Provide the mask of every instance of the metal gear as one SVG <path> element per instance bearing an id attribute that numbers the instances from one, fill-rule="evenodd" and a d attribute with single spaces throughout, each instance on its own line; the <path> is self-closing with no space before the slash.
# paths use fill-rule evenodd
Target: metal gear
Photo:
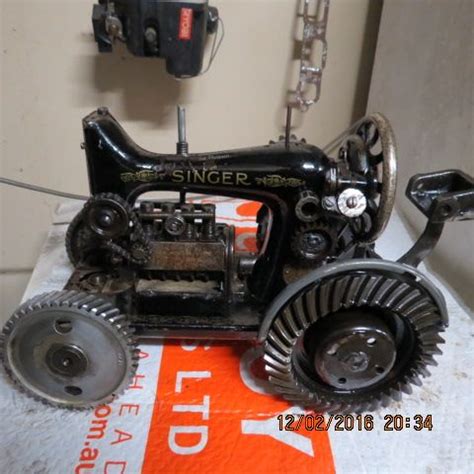
<path id="1" fill-rule="evenodd" d="M 70 223 L 66 232 L 65 243 L 66 250 L 69 260 L 75 267 L 83 260 L 85 260 L 90 252 L 97 252 L 101 247 L 101 242 L 98 236 L 96 236 L 86 227 L 84 220 L 84 213 L 82 209 Z"/>
<path id="2" fill-rule="evenodd" d="M 308 264 L 312 264 L 320 262 L 333 253 L 336 249 L 338 237 L 336 231 L 323 220 L 319 220 L 313 223 L 302 224 L 295 233 L 291 241 L 291 248 L 294 256 L 299 260 Z"/>
<path id="3" fill-rule="evenodd" d="M 114 239 L 120 237 L 129 233 L 131 217 L 133 213 L 133 208 L 123 199 L 119 196 L 112 193 L 101 193 L 90 198 L 84 206 L 84 216 L 87 226 L 97 235 L 105 239 Z"/>
<path id="4" fill-rule="evenodd" d="M 137 215 L 130 204 L 119 196 L 112 193 L 103 193 L 91 197 L 86 203 L 83 208 L 75 217 L 69 226 L 66 235 L 66 251 L 71 262 L 75 267 L 91 253 L 98 254 L 103 260 L 104 252 L 116 257 L 122 258 L 132 263 L 141 265 L 147 262 L 151 255 L 151 246 Z M 105 216 L 98 215 L 98 211 L 103 205 L 107 207 L 108 211 Z M 102 216 L 107 220 L 105 229 L 100 229 Z M 128 250 L 129 242 L 118 242 L 126 238 L 132 242 L 132 248 Z M 133 251 L 140 246 L 140 252 Z M 107 221 L 111 226 L 107 229 Z M 117 222 L 113 223 L 116 217 Z"/>
<path id="5" fill-rule="evenodd" d="M 265 352 L 264 360 L 269 379 L 280 393 L 288 400 L 322 411 L 347 413 L 377 410 L 380 406 L 388 406 L 392 400 L 400 400 L 402 392 L 411 393 L 411 384 L 421 385 L 420 376 L 429 377 L 428 365 L 438 365 L 432 356 L 441 352 L 437 345 L 445 342 L 439 335 L 444 329 L 441 311 L 434 299 L 413 279 L 378 271 L 363 273 L 353 271 L 347 274 L 327 278 L 312 285 L 286 303 L 273 322 L 264 344 Z"/>
<path id="6" fill-rule="evenodd" d="M 0 357 L 9 376 L 27 395 L 52 406 L 81 409 L 111 402 L 127 388 L 138 367 L 138 349 L 131 329 L 123 314 L 111 303 L 96 295 L 73 291 L 57 291 L 36 296 L 21 305 L 4 326 L 0 339 Z"/>

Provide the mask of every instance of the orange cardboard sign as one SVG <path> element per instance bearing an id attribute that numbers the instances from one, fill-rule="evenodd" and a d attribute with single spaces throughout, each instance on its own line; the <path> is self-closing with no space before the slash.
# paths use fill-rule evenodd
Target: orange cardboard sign
<path id="1" fill-rule="evenodd" d="M 333 473 L 334 467 L 328 433 L 323 431 L 282 431 L 277 416 L 294 411 L 288 403 L 273 394 L 265 375 L 260 349 L 248 343 L 167 342 L 164 347 L 156 398 L 142 471 L 150 474 L 164 470 L 168 472 L 214 472 L 218 473 L 267 472 L 306 472 Z M 261 204 L 254 202 L 245 202 L 235 207 L 235 216 L 228 212 L 224 219 L 240 224 L 236 229 L 236 250 L 256 251 L 255 216 Z"/>
<path id="2" fill-rule="evenodd" d="M 143 473 L 170 472 L 204 472 L 229 473 L 256 472 L 334 472 L 334 467 L 328 433 L 319 431 L 280 431 L 277 416 L 288 412 L 292 409 L 286 401 L 266 393 L 269 385 L 263 374 L 263 368 L 259 349 L 247 343 L 167 342 L 164 348 L 156 401 L 151 423 L 143 467 Z"/>

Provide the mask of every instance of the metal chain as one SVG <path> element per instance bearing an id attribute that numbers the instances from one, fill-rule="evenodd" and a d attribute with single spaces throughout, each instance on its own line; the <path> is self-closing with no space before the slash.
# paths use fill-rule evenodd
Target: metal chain
<path id="1" fill-rule="evenodd" d="M 144 265 L 150 260 L 152 253 L 151 243 L 144 230 L 135 212 L 130 208 L 128 210 L 133 230 L 129 239 L 135 243 L 141 244 L 145 253 L 141 258 L 134 257 L 131 252 L 125 248 L 115 243 L 111 240 L 105 242 L 106 247 L 127 260 L 131 263 L 139 265 Z"/>
<path id="2" fill-rule="evenodd" d="M 297 107 L 302 111 L 306 111 L 313 104 L 319 100 L 321 92 L 322 74 L 326 64 L 327 54 L 327 46 L 326 35 L 330 0 L 304 0 L 303 15 L 303 33 L 301 44 L 299 78 L 294 95 L 293 106 Z M 321 55 L 318 63 L 314 64 L 311 57 L 314 47 L 320 42 L 321 50 Z M 314 87 L 314 95 L 310 92 Z"/>

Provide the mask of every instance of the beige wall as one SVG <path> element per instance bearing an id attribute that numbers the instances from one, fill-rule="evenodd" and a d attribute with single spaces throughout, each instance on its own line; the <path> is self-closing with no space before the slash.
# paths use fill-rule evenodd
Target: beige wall
<path id="1" fill-rule="evenodd" d="M 418 236 L 427 219 L 403 196 L 407 182 L 412 174 L 451 168 L 459 168 L 474 176 L 474 137 L 473 130 L 474 110 L 473 97 L 474 85 L 474 4 L 473 0 L 398 0 L 393 2 L 386 2 L 383 10 L 369 102 L 369 110 L 381 110 L 389 117 L 396 132 L 399 152 L 399 188 L 398 205 Z M 474 281 L 474 227 L 471 222 L 447 223 L 440 242 L 429 260 L 432 266 L 453 288 L 469 307 L 474 308 L 474 293 L 472 289 Z"/>
<path id="2" fill-rule="evenodd" d="M 87 193 L 86 169 L 83 153 L 79 147 L 81 140 L 81 118 L 99 105 L 107 105 L 136 141 L 146 148 L 163 152 L 174 152 L 176 139 L 175 107 L 178 102 L 187 106 L 188 137 L 192 152 L 263 144 L 282 133 L 283 103 L 291 74 L 291 44 L 297 0 L 221 1 L 213 0 L 225 22 L 226 34 L 222 48 L 210 72 L 201 78 L 179 82 L 166 75 L 161 61 L 135 59 L 126 54 L 98 55 L 91 34 L 90 16 L 92 0 L 1 0 L 0 66 L 1 70 L 0 96 L 1 104 L 0 155 L 1 175 L 75 193 Z M 296 133 L 322 146 L 364 111 L 380 7 L 379 0 L 332 0 L 328 29 L 329 58 L 324 77 L 321 101 L 305 115 L 303 124 L 296 116 Z M 6 187 L 0 187 L 0 249 L 0 311 L 9 312 L 17 305 L 48 229 L 57 198 Z"/>

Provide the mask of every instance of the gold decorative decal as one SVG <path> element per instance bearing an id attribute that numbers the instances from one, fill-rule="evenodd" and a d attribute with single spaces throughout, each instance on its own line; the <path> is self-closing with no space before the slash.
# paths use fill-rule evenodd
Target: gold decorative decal
<path id="1" fill-rule="evenodd" d="M 171 181 L 175 183 L 192 184 L 226 185 L 235 186 L 249 186 L 250 184 L 247 173 L 242 172 L 220 171 L 212 169 L 190 170 L 183 170 L 177 169 L 172 172 L 171 177 Z"/>
<path id="2" fill-rule="evenodd" d="M 145 182 L 145 183 L 154 181 L 158 180 L 161 176 L 157 171 L 147 170 L 141 170 L 143 171 L 122 173 L 120 176 L 121 180 L 126 183 L 129 182 Z"/>
<path id="3" fill-rule="evenodd" d="M 294 178 L 286 178 L 279 175 L 268 175 L 262 178 L 256 178 L 255 180 L 257 183 L 267 187 L 297 187 L 305 185 L 305 181 L 300 179 Z"/>

